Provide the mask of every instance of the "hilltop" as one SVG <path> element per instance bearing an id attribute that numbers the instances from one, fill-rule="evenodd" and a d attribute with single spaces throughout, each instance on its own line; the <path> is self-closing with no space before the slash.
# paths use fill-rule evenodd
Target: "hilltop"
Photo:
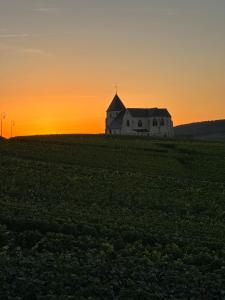
<path id="1" fill-rule="evenodd" d="M 225 162 L 225 143 L 189 140 L 151 140 L 147 138 L 69 135 L 65 136 L 41 136 L 12 139 L 0 144 L 0 276 L 1 282 L 0 299 L 103 299 L 223 299 L 225 282 Z"/>
<path id="2" fill-rule="evenodd" d="M 210 121 L 200 122 L 188 124 L 177 126 L 174 129 L 176 138 L 177 137 L 185 137 L 203 139 L 212 139 L 216 140 L 217 139 L 221 139 L 225 140 L 225 120 L 218 120 L 214 121 Z"/>

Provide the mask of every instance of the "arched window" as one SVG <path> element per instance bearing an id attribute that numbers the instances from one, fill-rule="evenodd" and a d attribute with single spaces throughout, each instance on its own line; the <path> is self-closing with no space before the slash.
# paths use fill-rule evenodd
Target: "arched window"
<path id="1" fill-rule="evenodd" d="M 130 127 L 130 120 L 127 120 L 127 127 Z"/>
<path id="2" fill-rule="evenodd" d="M 165 126 L 165 122 L 164 119 L 161 119 L 160 121 L 160 125 L 163 126 Z"/>
<path id="3" fill-rule="evenodd" d="M 153 125 L 154 127 L 159 125 L 158 124 L 158 123 L 156 119 L 153 120 Z"/>
<path id="4" fill-rule="evenodd" d="M 138 123 L 138 127 L 142 127 L 143 125 L 141 120 L 139 120 Z"/>

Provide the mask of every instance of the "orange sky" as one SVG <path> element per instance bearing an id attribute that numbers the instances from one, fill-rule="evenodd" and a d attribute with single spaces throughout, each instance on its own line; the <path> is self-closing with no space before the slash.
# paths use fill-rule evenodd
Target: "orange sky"
<path id="1" fill-rule="evenodd" d="M 104 131 L 105 119 L 105 112 L 113 97 L 115 82 L 119 87 L 119 95 L 127 107 L 166 107 L 172 115 L 175 125 L 196 121 L 216 119 L 225 119 L 225 2 L 202 0 L 185 2 L 176 0 L 171 0 L 170 5 L 166 1 L 140 0 L 138 6 L 136 1 L 130 0 L 116 1 L 112 3 L 95 0 L 91 2 L 78 0 L 76 4 L 69 1 L 45 1 L 23 0 L 16 2 L 10 0 L 6 3 L 0 2 L 0 112 L 7 112 L 7 117 L 3 123 L 4 136 L 10 136 L 10 121 L 15 120 L 14 135 L 23 135 L 53 133 L 100 133 Z"/>

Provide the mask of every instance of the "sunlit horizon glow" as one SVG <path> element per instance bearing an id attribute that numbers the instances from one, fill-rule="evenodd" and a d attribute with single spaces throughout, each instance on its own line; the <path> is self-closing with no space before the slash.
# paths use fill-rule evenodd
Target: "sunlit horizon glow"
<path id="1" fill-rule="evenodd" d="M 10 137 L 10 121 L 15 120 L 14 135 L 81 133 L 103 133 L 105 124 L 105 112 L 115 93 L 114 83 L 118 83 L 118 92 L 126 107 L 158 107 L 167 108 L 173 116 L 174 125 L 207 120 L 225 119 L 225 1 L 221 0 L 138 0 L 117 0 L 113 1 L 101 0 L 38 0 L 0 0 L 0 112 L 6 112 L 7 116 L 3 123 L 3 136 Z"/>

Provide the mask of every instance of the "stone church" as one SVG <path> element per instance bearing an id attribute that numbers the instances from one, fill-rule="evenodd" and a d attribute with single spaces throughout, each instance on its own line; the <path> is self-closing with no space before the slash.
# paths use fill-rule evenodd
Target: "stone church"
<path id="1" fill-rule="evenodd" d="M 121 100 L 117 94 L 116 94 L 107 110 L 106 123 L 106 128 L 105 133 L 111 135 L 140 135 L 156 137 L 174 137 L 173 124 L 172 119 L 170 114 L 167 109 L 151 108 L 144 109 L 140 108 L 126 108 Z"/>

